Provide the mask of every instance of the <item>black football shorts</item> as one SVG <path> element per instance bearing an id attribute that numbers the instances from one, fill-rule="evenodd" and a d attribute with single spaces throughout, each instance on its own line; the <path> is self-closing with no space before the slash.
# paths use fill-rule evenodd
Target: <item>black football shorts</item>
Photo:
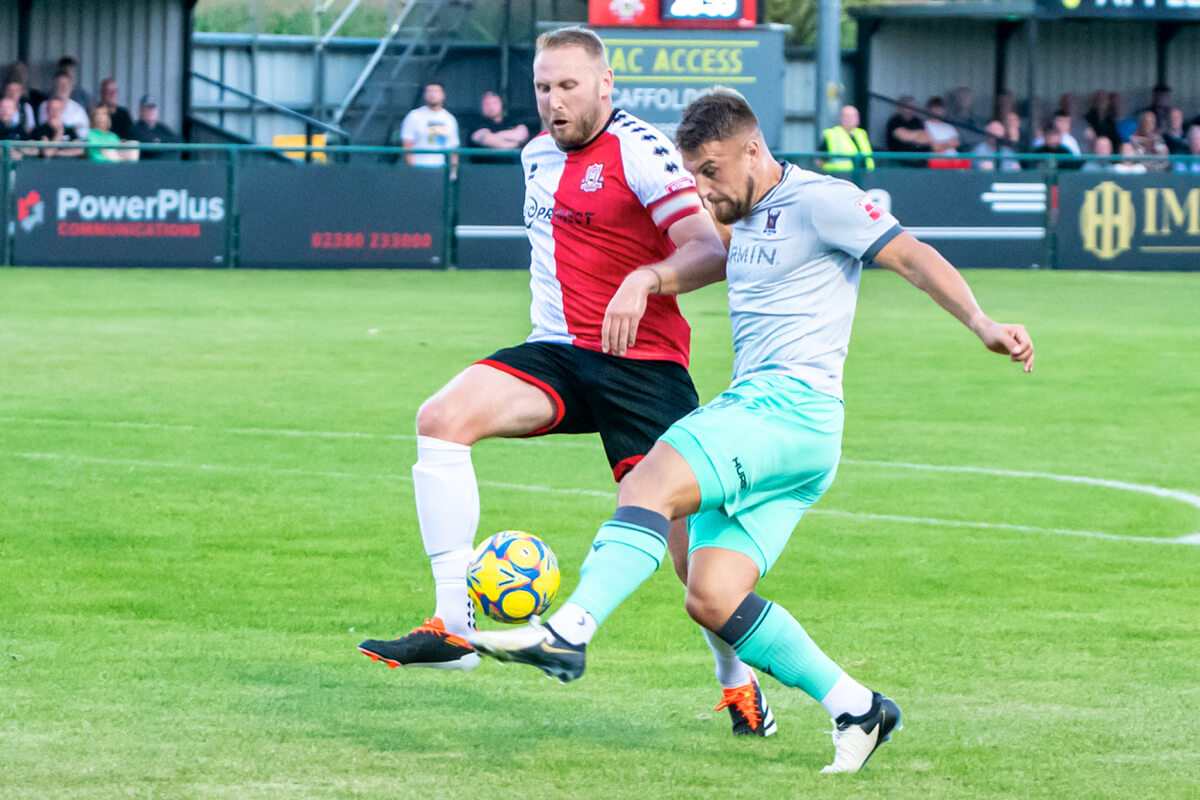
<path id="1" fill-rule="evenodd" d="M 672 424 L 698 407 L 698 396 L 690 376 L 682 365 L 668 361 L 630 359 L 566 344 L 527 342 L 516 346 L 503 349 L 477 362 L 506 372 L 542 389 L 553 399 L 557 412 L 554 423 L 526 435 L 599 433 L 615 479 L 619 481 L 650 449 L 661 434 Z"/>

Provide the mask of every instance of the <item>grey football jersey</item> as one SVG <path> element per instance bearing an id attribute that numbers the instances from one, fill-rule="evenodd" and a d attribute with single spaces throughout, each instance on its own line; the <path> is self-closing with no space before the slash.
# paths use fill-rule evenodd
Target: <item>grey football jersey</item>
<path id="1" fill-rule="evenodd" d="M 842 379 L 863 262 L 870 260 L 903 230 L 894 217 L 871 203 L 862 190 L 849 182 L 784 164 L 783 179 L 753 207 L 749 216 L 733 225 L 727 267 L 728 292 L 735 353 L 734 382 L 765 372 L 780 372 L 796 377 L 816 391 L 842 398 Z"/>

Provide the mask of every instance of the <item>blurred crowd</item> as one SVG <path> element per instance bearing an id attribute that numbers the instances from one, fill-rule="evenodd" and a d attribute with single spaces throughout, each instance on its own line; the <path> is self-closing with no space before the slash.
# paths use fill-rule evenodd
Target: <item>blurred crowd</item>
<path id="1" fill-rule="evenodd" d="M 100 81 L 95 95 L 91 96 L 80 85 L 77 59 L 65 55 L 56 64 L 52 85 L 39 89 L 30 85 L 29 69 L 23 61 L 15 61 L 3 70 L 3 93 L 0 97 L 0 140 L 46 143 L 40 146 L 14 147 L 10 151 L 14 157 L 65 158 L 86 158 L 94 161 L 115 162 L 178 156 L 177 152 L 141 149 L 144 143 L 165 144 L 180 143 L 179 135 L 159 120 L 159 101 L 153 94 L 141 95 L 136 118 L 121 104 L 119 84 L 111 76 Z"/>
<path id="2" fill-rule="evenodd" d="M 1062 94 L 1053 112 L 1033 121 L 1020 113 L 1012 92 L 996 95 L 987 118 L 978 117 L 970 88 L 960 87 L 945 97 L 935 95 L 919 106 L 912 96 L 899 97 L 886 124 L 883 151 L 913 154 L 913 158 L 898 161 L 903 166 L 1014 171 L 1042 166 L 1053 156 L 1059 168 L 1138 173 L 1165 170 L 1200 173 L 1200 160 L 1167 160 L 1157 156 L 1200 156 L 1200 114 L 1187 119 L 1185 111 L 1173 103 L 1171 88 L 1160 84 L 1150 90 L 1148 103 L 1127 114 L 1121 93 L 1098 90 L 1091 95 L 1089 107 L 1081 113 L 1075 94 Z M 843 107 L 839 125 L 824 131 L 822 151 L 836 155 L 870 155 L 874 152 L 853 106 Z M 849 160 L 827 159 L 825 169 L 850 169 Z"/>

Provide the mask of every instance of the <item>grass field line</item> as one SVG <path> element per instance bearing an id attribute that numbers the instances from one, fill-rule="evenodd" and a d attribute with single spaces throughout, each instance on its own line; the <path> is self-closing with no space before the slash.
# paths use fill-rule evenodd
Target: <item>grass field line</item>
<path id="1" fill-rule="evenodd" d="M 327 478 L 348 478 L 360 480 L 380 479 L 411 483 L 411 476 L 385 473 L 364 473 L 250 466 L 205 464 L 129 459 L 118 459 L 58 453 L 0 451 L 0 455 L 29 460 L 52 461 L 120 467 L 183 470 L 240 474 L 281 475 Z M 1116 541 L 1200 545 L 1200 533 L 1171 538 L 1137 537 L 1090 531 L 999 523 L 950 520 L 825 509 L 812 509 L 807 513 L 857 519 L 953 527 L 1063 535 Z M 481 487 L 566 495 L 596 497 L 610 501 L 615 500 L 615 493 L 610 491 L 551 487 L 490 481 L 479 481 Z M 873 465 L 881 465 L 887 462 L 867 462 Z"/>
<path id="2" fill-rule="evenodd" d="M 839 462 L 844 465 L 974 474 L 1045 480 L 1081 484 L 1141 493 L 1178 501 L 1200 509 L 1200 496 L 1189 492 L 1150 485 L 1100 478 L 1034 471 L 1011 470 L 991 467 L 922 464 L 918 463 L 850 459 L 844 458 Z M 414 441 L 417 437 L 413 434 L 387 434 L 347 431 L 339 432 L 265 428 L 219 428 L 182 424 L 117 421 L 79 420 L 0 416 L 0 423 L 10 423 L 52 426 L 77 426 L 210 433 L 236 435 L 408 441 Z M 578 447 L 595 449 L 597 445 L 592 441 L 573 441 L 559 437 L 554 438 L 508 439 L 504 441 L 522 445 L 551 445 L 555 447 Z M 500 486 L 495 488 L 522 488 L 519 486 Z"/>

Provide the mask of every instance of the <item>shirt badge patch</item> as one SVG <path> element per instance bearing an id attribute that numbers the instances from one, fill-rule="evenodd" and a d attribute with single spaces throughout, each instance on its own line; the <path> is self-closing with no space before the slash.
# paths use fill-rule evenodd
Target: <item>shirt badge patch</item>
<path id="1" fill-rule="evenodd" d="M 883 214 L 882 210 L 872 203 L 868 197 L 864 194 L 856 203 L 857 206 L 865 211 L 872 221 L 879 220 Z"/>
<path id="2" fill-rule="evenodd" d="M 763 230 L 763 234 L 775 234 L 777 231 L 777 223 L 783 209 L 781 208 L 773 208 L 767 210 L 766 224 Z"/>
<path id="3" fill-rule="evenodd" d="M 604 167 L 603 163 L 596 163 L 589 166 L 586 171 L 585 176 L 580 185 L 580 189 L 585 192 L 594 192 L 599 190 L 603 185 L 603 177 L 602 172 Z"/>

